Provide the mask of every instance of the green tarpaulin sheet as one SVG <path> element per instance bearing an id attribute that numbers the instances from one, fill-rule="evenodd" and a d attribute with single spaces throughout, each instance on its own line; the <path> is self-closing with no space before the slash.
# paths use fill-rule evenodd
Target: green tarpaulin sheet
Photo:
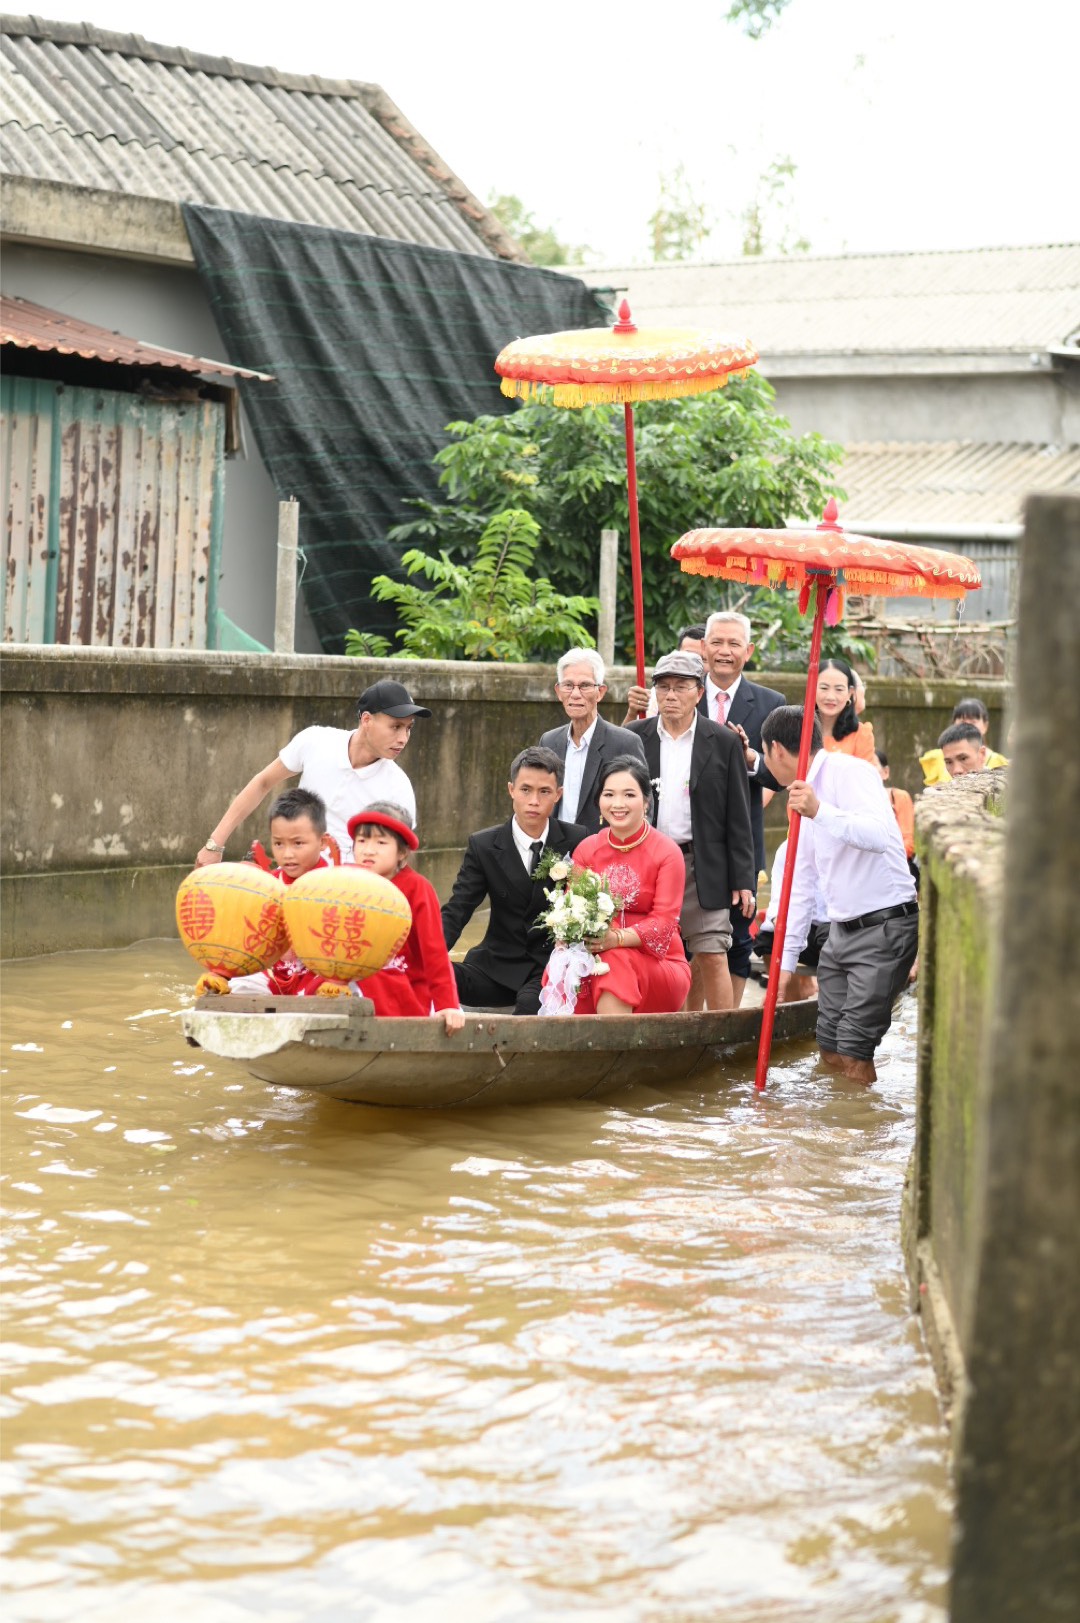
<path id="1" fill-rule="evenodd" d="M 446 423 L 514 408 L 501 394 L 492 362 L 504 344 L 519 336 L 606 324 L 608 314 L 595 293 L 579 280 L 546 269 L 185 203 L 183 212 L 199 273 L 231 362 L 275 375 L 274 384 L 240 383 L 258 448 L 280 496 L 299 499 L 304 597 L 325 651 L 340 654 L 347 628 L 388 632 L 393 628 L 393 607 L 370 600 L 371 577 L 398 571 L 400 548 L 387 540 L 387 531 L 412 516 L 406 498 L 439 495 L 432 457 L 447 442 Z"/>

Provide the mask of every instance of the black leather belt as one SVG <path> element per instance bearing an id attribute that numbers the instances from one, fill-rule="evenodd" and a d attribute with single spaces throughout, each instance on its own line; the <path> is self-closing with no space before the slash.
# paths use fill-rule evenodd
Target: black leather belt
<path id="1" fill-rule="evenodd" d="M 898 904 L 873 911 L 852 919 L 835 922 L 837 929 L 848 932 L 856 931 L 882 923 L 890 919 L 917 914 L 919 907 L 918 900 L 912 900 L 902 904 Z"/>

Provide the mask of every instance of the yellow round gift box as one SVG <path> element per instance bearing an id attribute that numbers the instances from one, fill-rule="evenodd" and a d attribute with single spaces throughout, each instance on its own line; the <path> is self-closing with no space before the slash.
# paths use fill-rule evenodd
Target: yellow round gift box
<path id="1" fill-rule="evenodd" d="M 389 880 L 355 865 L 313 870 L 301 876 L 286 891 L 284 899 L 285 920 L 293 951 L 308 969 L 327 978 L 342 981 L 361 979 L 381 969 L 406 941 L 413 918 L 407 898 Z"/>
<path id="2" fill-rule="evenodd" d="M 289 942 L 282 905 L 285 887 L 275 878 L 258 867 L 244 863 L 223 863 L 194 870 L 181 881 L 175 902 L 178 932 L 187 951 L 206 969 L 227 977 L 254 973 L 275 963 L 288 950 Z"/>

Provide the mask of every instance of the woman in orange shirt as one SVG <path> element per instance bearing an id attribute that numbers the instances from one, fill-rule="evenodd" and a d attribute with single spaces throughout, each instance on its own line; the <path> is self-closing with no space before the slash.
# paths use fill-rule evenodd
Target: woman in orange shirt
<path id="1" fill-rule="evenodd" d="M 892 787 L 889 782 L 890 773 L 888 759 L 883 751 L 875 750 L 874 755 L 876 765 L 889 797 L 904 843 L 905 853 L 910 865 L 915 853 L 915 839 L 914 806 L 911 795 L 904 790 Z"/>
<path id="2" fill-rule="evenodd" d="M 867 722 L 859 722 L 855 709 L 856 683 L 852 668 L 843 659 L 829 658 L 821 662 L 816 691 L 816 711 L 821 728 L 824 748 L 829 751 L 839 751 L 875 764 L 873 726 Z"/>

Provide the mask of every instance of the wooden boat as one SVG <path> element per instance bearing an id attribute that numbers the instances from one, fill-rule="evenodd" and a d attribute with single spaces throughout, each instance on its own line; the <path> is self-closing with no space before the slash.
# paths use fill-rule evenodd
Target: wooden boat
<path id="1" fill-rule="evenodd" d="M 187 1042 L 217 1057 L 237 1062 L 258 1080 L 351 1102 L 402 1108 L 442 1108 L 535 1103 L 550 1100 L 590 1098 L 631 1083 L 662 1085 L 685 1080 L 738 1048 L 757 1045 L 761 1010 L 752 1007 L 724 1012 L 558 1018 L 518 1017 L 494 1011 L 468 1015 L 464 1030 L 449 1037 L 435 1019 L 389 1019 L 376 1017 L 369 1001 L 354 997 L 339 999 L 205 996 L 181 1017 Z M 816 1021 L 816 999 L 779 1006 L 774 1033 L 777 1039 L 812 1036 Z"/>

